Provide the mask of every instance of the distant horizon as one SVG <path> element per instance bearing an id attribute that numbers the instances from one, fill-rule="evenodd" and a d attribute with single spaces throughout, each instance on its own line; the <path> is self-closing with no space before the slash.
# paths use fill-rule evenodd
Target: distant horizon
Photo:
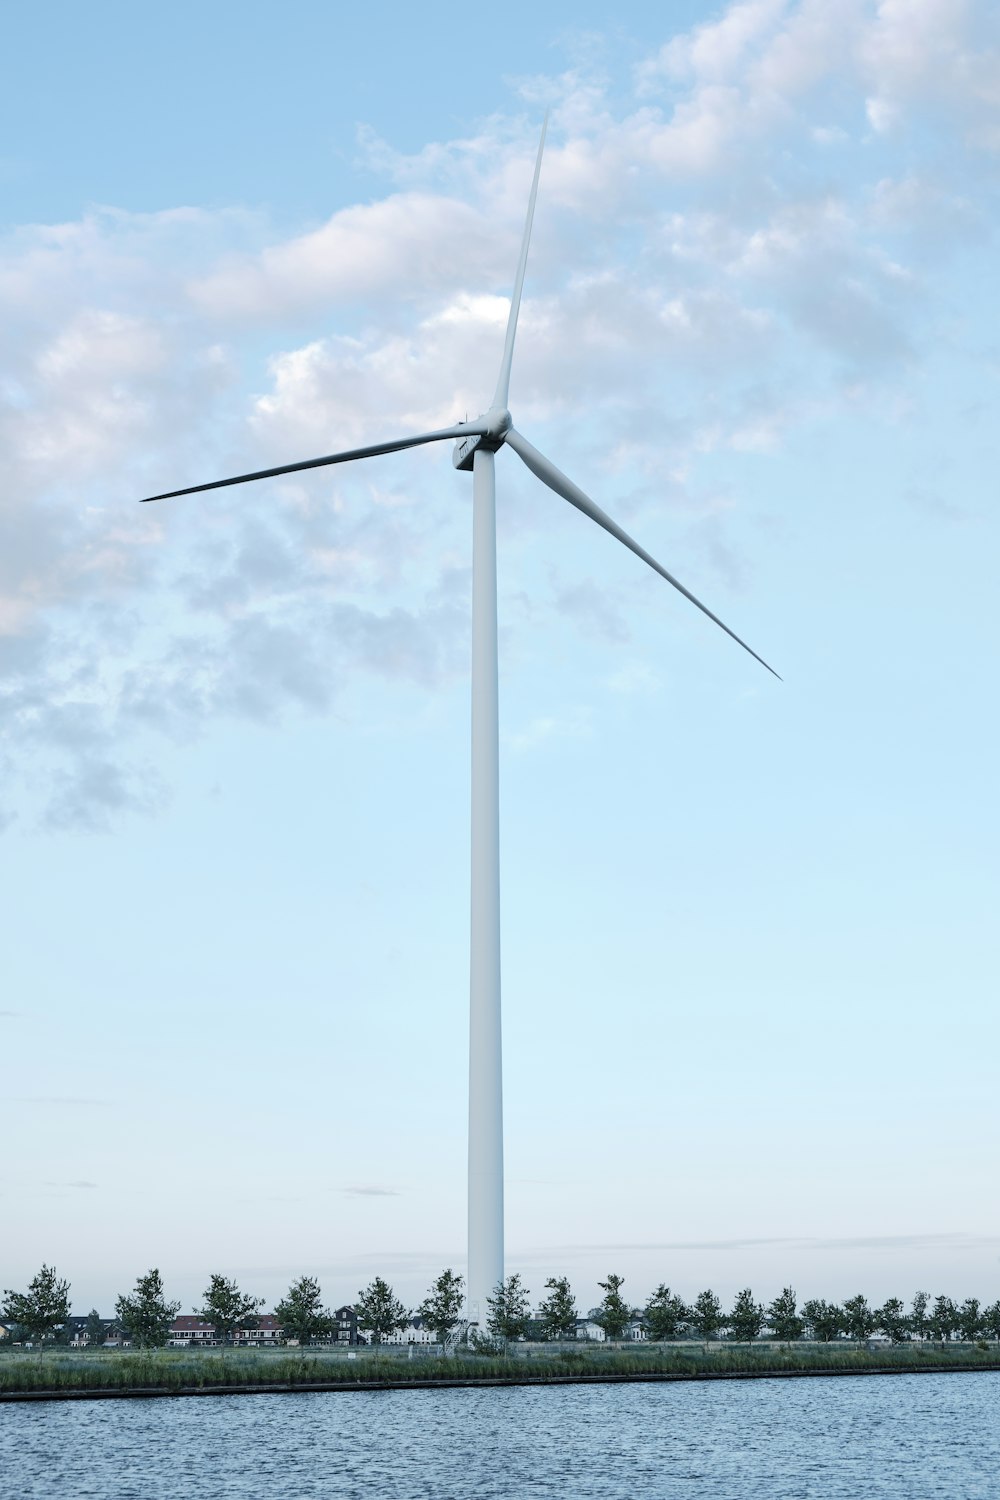
<path id="1" fill-rule="evenodd" d="M 382 1275 L 408 1307 L 416 1307 L 426 1295 L 432 1279 L 447 1267 L 463 1272 L 459 1256 L 430 1264 L 424 1274 L 387 1265 L 391 1257 L 371 1261 L 366 1272 L 358 1265 L 358 1285 L 344 1292 L 350 1278 L 332 1266 L 303 1265 L 286 1271 L 263 1268 L 258 1272 L 216 1265 L 204 1273 L 198 1292 L 189 1292 L 198 1279 L 193 1273 L 175 1275 L 155 1260 L 139 1269 L 113 1291 L 89 1300 L 74 1291 L 76 1283 L 67 1266 L 55 1265 L 60 1275 L 70 1281 L 73 1316 L 81 1316 L 105 1304 L 112 1309 L 117 1297 L 132 1290 L 136 1278 L 156 1265 L 162 1274 L 167 1298 L 181 1301 L 180 1314 L 189 1315 L 197 1312 L 211 1273 L 232 1277 L 243 1291 L 256 1296 L 266 1289 L 266 1313 L 284 1296 L 292 1280 L 304 1273 L 319 1279 L 325 1306 L 349 1306 L 372 1277 Z M 1000 1293 L 995 1279 L 991 1290 L 984 1275 L 981 1285 L 972 1278 L 964 1285 L 945 1284 L 931 1274 L 904 1286 L 902 1276 L 887 1269 L 866 1284 L 848 1274 L 828 1283 L 821 1277 L 741 1277 L 737 1274 L 673 1277 L 666 1271 L 642 1282 L 626 1274 L 623 1296 L 633 1306 L 643 1307 L 657 1285 L 664 1282 L 687 1302 L 707 1288 L 716 1292 L 727 1307 L 747 1285 L 761 1301 L 767 1303 L 791 1284 L 801 1303 L 816 1296 L 838 1303 L 860 1292 L 875 1306 L 896 1295 L 909 1307 L 913 1294 L 922 1290 L 931 1296 L 946 1295 L 958 1302 L 975 1295 L 986 1305 Z M 528 1261 L 511 1262 L 507 1273 L 518 1272 L 531 1293 L 533 1307 L 544 1294 L 546 1278 L 566 1275 L 582 1311 L 600 1302 L 598 1279 L 605 1279 L 609 1271 L 621 1274 L 637 1251 L 634 1247 L 627 1257 L 621 1253 L 593 1273 L 591 1281 L 557 1263 L 533 1276 Z M 593 1301 L 588 1301 L 583 1289 L 593 1287 Z M 26 1283 L 40 1267 L 35 1266 L 22 1280 Z M 0 1270 L 0 1285 L 9 1285 Z M 692 1253 L 706 1248 L 692 1245 Z M 24 1290 L 19 1282 L 10 1289 Z M 860 1243 L 871 1248 L 870 1240 Z"/>

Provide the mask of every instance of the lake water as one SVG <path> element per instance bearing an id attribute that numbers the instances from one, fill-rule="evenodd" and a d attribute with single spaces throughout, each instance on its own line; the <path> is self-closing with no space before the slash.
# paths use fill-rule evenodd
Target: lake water
<path id="1" fill-rule="evenodd" d="M 5 1500 L 210 1500 L 328 1500 L 419 1500 L 495 1500 L 499 1497 L 697 1500 L 932 1500 L 996 1500 L 1000 1493 L 1000 1372 L 650 1385 L 366 1392 L 0 1405 L 0 1495 Z"/>

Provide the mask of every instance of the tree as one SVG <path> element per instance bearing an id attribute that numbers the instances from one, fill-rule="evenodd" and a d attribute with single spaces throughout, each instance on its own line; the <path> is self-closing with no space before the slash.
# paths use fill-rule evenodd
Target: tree
<path id="1" fill-rule="evenodd" d="M 394 1295 L 391 1287 L 380 1277 L 375 1277 L 368 1287 L 358 1294 L 356 1309 L 358 1327 L 369 1334 L 371 1344 L 378 1346 L 384 1337 L 406 1326 L 409 1316 L 406 1308 Z"/>
<path id="2" fill-rule="evenodd" d="M 909 1320 L 911 1332 L 922 1342 L 926 1337 L 928 1332 L 929 1320 L 927 1310 L 930 1298 L 926 1292 L 919 1291 L 913 1296 Z"/>
<path id="3" fill-rule="evenodd" d="M 900 1344 L 905 1340 L 909 1327 L 909 1321 L 905 1314 L 903 1303 L 900 1298 L 890 1298 L 874 1314 L 875 1326 L 885 1334 L 893 1344 Z"/>
<path id="4" fill-rule="evenodd" d="M 231 1343 L 237 1329 L 256 1327 L 260 1321 L 255 1314 L 264 1304 L 264 1299 L 253 1298 L 242 1293 L 234 1280 L 229 1280 L 222 1275 L 212 1274 L 209 1286 L 204 1293 L 204 1307 L 194 1310 L 197 1316 L 214 1326 L 216 1337 L 224 1343 Z"/>
<path id="5" fill-rule="evenodd" d="M 315 1338 L 330 1335 L 335 1325 L 334 1317 L 322 1305 L 321 1289 L 316 1279 L 304 1275 L 292 1282 L 286 1295 L 275 1307 L 274 1315 L 285 1339 L 295 1339 L 300 1346 L 303 1358 L 305 1348 Z"/>
<path id="6" fill-rule="evenodd" d="M 425 1299 L 416 1310 L 417 1314 L 432 1331 L 442 1345 L 446 1344 L 449 1333 L 457 1326 L 463 1303 L 464 1277 L 446 1268 L 434 1281 Z"/>
<path id="7" fill-rule="evenodd" d="M 982 1324 L 983 1332 L 1000 1342 L 1000 1300 L 982 1310 Z"/>
<path id="8" fill-rule="evenodd" d="M 718 1333 L 724 1322 L 720 1301 L 716 1294 L 709 1289 L 698 1294 L 694 1302 L 687 1312 L 687 1318 L 695 1332 L 699 1334 L 707 1347 L 709 1340 Z"/>
<path id="9" fill-rule="evenodd" d="M 91 1309 L 86 1321 L 85 1328 L 88 1350 L 102 1347 L 106 1337 L 106 1327 L 104 1321 L 96 1309 Z"/>
<path id="10" fill-rule="evenodd" d="M 45 1339 L 53 1336 L 57 1328 L 65 1324 L 70 1316 L 69 1282 L 58 1278 L 55 1268 L 43 1264 L 24 1294 L 5 1289 L 1 1314 L 5 1321 L 18 1324 L 22 1335 L 42 1346 Z"/>
<path id="11" fill-rule="evenodd" d="M 609 1273 L 607 1280 L 597 1284 L 606 1292 L 593 1319 L 603 1330 L 607 1339 L 621 1338 L 632 1316 L 630 1308 L 620 1294 L 620 1289 L 624 1282 L 624 1277 Z"/>
<path id="12" fill-rule="evenodd" d="M 519 1274 L 513 1274 L 499 1283 L 492 1294 L 487 1299 L 487 1312 L 486 1326 L 490 1335 L 506 1344 L 522 1337 L 529 1320 L 529 1292 L 522 1284 Z"/>
<path id="13" fill-rule="evenodd" d="M 775 1338 L 788 1344 L 801 1338 L 804 1327 L 803 1319 L 797 1314 L 797 1299 L 795 1291 L 787 1286 L 772 1302 L 766 1310 L 766 1318 Z"/>
<path id="14" fill-rule="evenodd" d="M 973 1342 L 978 1339 L 983 1329 L 983 1316 L 979 1300 L 975 1298 L 967 1298 L 958 1310 L 957 1314 L 958 1328 L 963 1340 L 969 1342 Z"/>
<path id="15" fill-rule="evenodd" d="M 546 1339 L 555 1340 L 571 1339 L 575 1337 L 577 1309 L 568 1278 L 549 1278 L 545 1284 L 551 1295 L 541 1301 L 539 1310 L 541 1317 L 543 1335 Z"/>
<path id="16" fill-rule="evenodd" d="M 661 1283 L 651 1295 L 642 1314 L 643 1323 L 650 1338 L 657 1341 L 672 1340 L 676 1338 L 689 1313 L 686 1304 L 665 1285 Z"/>
<path id="17" fill-rule="evenodd" d="M 813 1336 L 817 1341 L 828 1342 L 835 1340 L 844 1329 L 844 1315 L 842 1309 L 836 1304 L 828 1303 L 823 1299 L 811 1299 L 804 1304 L 802 1311 L 805 1319 L 811 1328 Z"/>
<path id="18" fill-rule="evenodd" d="M 845 1327 L 847 1334 L 859 1343 L 867 1342 L 876 1326 L 876 1316 L 862 1293 L 845 1300 L 843 1307 Z"/>
<path id="19" fill-rule="evenodd" d="M 957 1307 L 952 1299 L 940 1294 L 935 1300 L 933 1308 L 928 1320 L 929 1329 L 933 1338 L 942 1343 L 951 1340 L 953 1333 L 957 1330 L 959 1316 Z"/>
<path id="20" fill-rule="evenodd" d="M 747 1288 L 738 1293 L 728 1320 L 733 1338 L 738 1342 L 749 1344 L 760 1334 L 765 1322 L 764 1307 L 754 1301 L 752 1290 Z"/>
<path id="21" fill-rule="evenodd" d="M 120 1296 L 115 1303 L 115 1317 L 122 1328 L 131 1336 L 132 1342 L 141 1348 L 162 1347 L 167 1341 L 171 1324 L 180 1307 L 180 1302 L 167 1303 L 164 1296 L 162 1280 L 158 1269 L 153 1268 L 144 1276 L 137 1278 L 135 1293 L 132 1297 Z"/>

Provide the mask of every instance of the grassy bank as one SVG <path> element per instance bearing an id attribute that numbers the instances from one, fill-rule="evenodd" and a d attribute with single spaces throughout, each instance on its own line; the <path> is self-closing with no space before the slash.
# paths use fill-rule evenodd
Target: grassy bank
<path id="1" fill-rule="evenodd" d="M 1000 1352 L 996 1347 L 911 1345 L 877 1350 L 763 1346 L 751 1349 L 722 1345 L 708 1348 L 648 1345 L 636 1350 L 518 1350 L 505 1358 L 466 1355 L 452 1358 L 409 1357 L 361 1351 L 350 1361 L 342 1353 L 321 1351 L 304 1356 L 288 1351 L 237 1350 L 200 1353 L 173 1349 L 146 1353 L 50 1351 L 41 1356 L 11 1350 L 0 1356 L 0 1400 L 41 1392 L 67 1397 L 89 1393 L 172 1393 L 260 1388 L 285 1389 L 492 1383 L 530 1384 L 557 1381 L 730 1378 L 812 1374 L 818 1375 L 1000 1369 Z"/>

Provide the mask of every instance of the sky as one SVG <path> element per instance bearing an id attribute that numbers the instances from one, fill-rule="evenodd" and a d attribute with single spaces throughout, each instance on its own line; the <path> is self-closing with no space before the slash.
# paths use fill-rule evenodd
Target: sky
<path id="1" fill-rule="evenodd" d="M 44 1260 L 71 1280 L 74 1311 L 102 1310 L 153 1264 L 186 1312 L 217 1271 L 273 1304 L 297 1274 L 316 1274 L 333 1305 L 381 1273 L 412 1306 L 444 1265 L 464 1270 L 468 920 L 470 485 L 442 446 L 145 507 L 139 496 L 442 425 L 483 410 L 492 395 L 540 122 L 552 110 L 510 392 L 516 426 L 782 674 L 778 682 L 614 540 L 537 483 L 509 450 L 498 455 L 507 1262 L 537 1299 L 548 1276 L 568 1274 L 583 1308 L 613 1270 L 636 1305 L 655 1287 L 812 1296 L 1000 1295 L 1000 1229 L 996 1217 L 996 601 L 1000 17 L 974 0 L 745 0 L 728 6 L 562 3 L 489 9 L 234 3 L 80 7 L 43 0 L 8 16 L 8 75 L 0 102 L 0 791 L 3 923 L 0 1285 L 21 1288 Z"/>

